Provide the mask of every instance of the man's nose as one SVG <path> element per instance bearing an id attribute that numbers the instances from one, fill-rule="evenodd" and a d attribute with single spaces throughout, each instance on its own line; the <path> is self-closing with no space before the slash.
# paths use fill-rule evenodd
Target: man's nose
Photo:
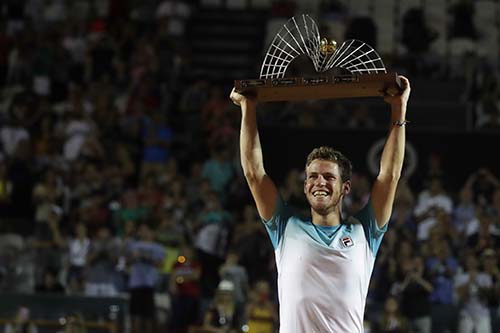
<path id="1" fill-rule="evenodd" d="M 326 183 L 326 181 L 324 177 L 320 176 L 318 176 L 316 180 L 317 185 L 325 185 Z"/>

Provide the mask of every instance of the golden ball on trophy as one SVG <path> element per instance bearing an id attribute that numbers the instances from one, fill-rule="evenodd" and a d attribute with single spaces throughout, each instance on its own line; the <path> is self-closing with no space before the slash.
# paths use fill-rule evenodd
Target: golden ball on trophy
<path id="1" fill-rule="evenodd" d="M 336 50 L 337 46 L 337 42 L 334 40 L 329 40 L 325 37 L 323 37 L 320 42 L 320 51 L 325 55 L 329 55 L 333 54 Z"/>

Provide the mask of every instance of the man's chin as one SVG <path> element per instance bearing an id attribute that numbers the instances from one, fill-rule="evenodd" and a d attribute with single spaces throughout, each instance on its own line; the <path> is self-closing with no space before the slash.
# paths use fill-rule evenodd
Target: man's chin
<path id="1" fill-rule="evenodd" d="M 316 213 L 320 215 L 328 215 L 329 211 L 331 210 L 329 206 L 326 204 L 313 204 L 312 206 L 311 204 L 311 209 Z"/>

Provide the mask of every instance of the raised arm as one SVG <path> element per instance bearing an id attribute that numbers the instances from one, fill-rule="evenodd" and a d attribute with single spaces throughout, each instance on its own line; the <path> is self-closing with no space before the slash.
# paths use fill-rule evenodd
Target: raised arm
<path id="1" fill-rule="evenodd" d="M 371 198 L 374 211 L 379 227 L 385 226 L 388 222 L 391 215 L 397 185 L 400 177 L 404 159 L 405 143 L 405 132 L 406 110 L 411 88 L 407 78 L 400 76 L 403 88 L 402 94 L 394 96 L 386 96 L 384 100 L 391 105 L 391 125 L 388 136 L 382 154 L 380 164 L 380 171 L 373 185 Z"/>
<path id="2" fill-rule="evenodd" d="M 264 168 L 262 150 L 257 127 L 256 112 L 257 102 L 255 98 L 244 96 L 238 93 L 233 89 L 230 96 L 231 100 L 237 105 L 241 107 L 240 149 L 240 158 L 244 174 L 256 204 L 259 214 L 263 219 L 268 220 L 272 217 L 274 212 L 278 194 L 276 186 L 266 173 Z"/>

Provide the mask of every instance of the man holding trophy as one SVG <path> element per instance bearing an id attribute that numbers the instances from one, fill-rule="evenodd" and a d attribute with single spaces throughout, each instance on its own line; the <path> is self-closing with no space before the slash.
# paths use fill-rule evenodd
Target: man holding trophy
<path id="1" fill-rule="evenodd" d="M 384 99 L 391 107 L 390 129 L 381 157 L 379 174 L 374 181 L 369 201 L 360 211 L 352 216 L 344 216 L 342 212 L 343 199 L 351 190 L 351 163 L 341 152 L 329 147 L 320 147 L 313 150 L 306 159 L 304 193 L 310 205 L 311 219 L 304 219 L 295 215 L 281 198 L 276 186 L 265 171 L 261 146 L 257 127 L 256 110 L 259 99 L 257 95 L 233 89 L 230 99 L 241 108 L 240 151 L 243 171 L 260 215 L 274 247 L 278 274 L 278 289 L 280 308 L 280 333 L 326 332 L 345 333 L 363 332 L 364 311 L 369 284 L 377 252 L 391 216 L 394 199 L 404 160 L 406 111 L 411 88 L 408 79 L 398 75 L 399 91 L 383 92 Z"/>

